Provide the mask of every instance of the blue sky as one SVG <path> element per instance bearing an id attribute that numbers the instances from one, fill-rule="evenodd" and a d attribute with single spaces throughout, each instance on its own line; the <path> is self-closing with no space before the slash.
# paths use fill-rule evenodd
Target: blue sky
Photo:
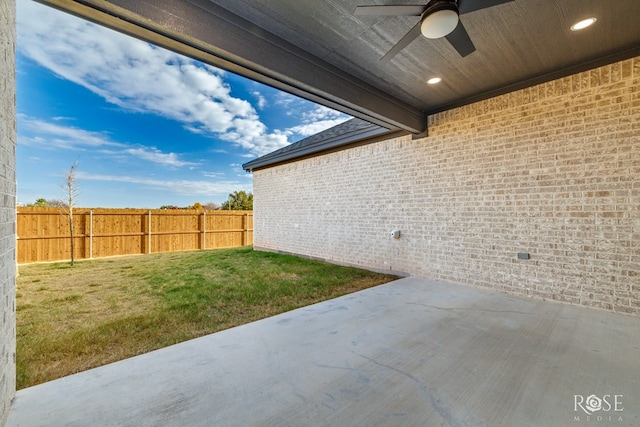
<path id="1" fill-rule="evenodd" d="M 187 206 L 196 203 L 222 203 L 233 190 L 252 190 L 252 175 L 243 171 L 240 164 L 347 120 L 349 116 L 96 25 L 29 0 L 17 0 L 17 110 L 18 132 L 17 163 L 18 203 L 33 203 L 38 198 L 63 199 L 64 176 L 77 160 L 77 206 L 155 208 L 165 205 Z"/>

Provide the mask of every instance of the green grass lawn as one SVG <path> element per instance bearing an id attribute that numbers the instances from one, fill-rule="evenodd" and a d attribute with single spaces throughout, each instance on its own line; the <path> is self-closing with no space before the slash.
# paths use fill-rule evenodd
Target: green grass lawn
<path id="1" fill-rule="evenodd" d="M 67 263 L 20 265 L 17 283 L 17 385 L 19 389 L 259 319 L 390 281 L 397 277 L 285 255 L 254 251 L 249 247 L 235 249 L 170 253 L 81 261 L 72 267 Z"/>

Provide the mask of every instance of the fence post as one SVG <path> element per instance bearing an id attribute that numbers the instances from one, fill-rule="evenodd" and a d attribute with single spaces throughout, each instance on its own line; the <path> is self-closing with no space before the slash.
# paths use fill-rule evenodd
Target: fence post
<path id="1" fill-rule="evenodd" d="M 249 229 L 248 225 L 249 223 L 248 219 L 249 215 L 248 213 L 249 212 L 245 213 L 244 224 L 245 232 L 244 245 L 246 246 L 248 243 L 248 239 Z"/>
<path id="2" fill-rule="evenodd" d="M 203 235 L 202 240 L 202 249 L 205 250 L 206 250 L 206 210 L 203 210 L 203 224 L 202 231 Z"/>
<path id="3" fill-rule="evenodd" d="M 149 209 L 148 214 L 148 248 L 147 253 L 150 254 L 151 254 L 151 226 L 152 222 L 151 217 L 151 212 Z"/>
<path id="4" fill-rule="evenodd" d="M 89 242 L 89 258 L 92 259 L 93 257 L 93 212 L 91 209 L 89 213 L 90 219 Z"/>

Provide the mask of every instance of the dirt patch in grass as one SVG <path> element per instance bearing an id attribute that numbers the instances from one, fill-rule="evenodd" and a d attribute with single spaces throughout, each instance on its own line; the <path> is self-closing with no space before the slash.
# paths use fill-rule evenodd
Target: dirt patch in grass
<path id="1" fill-rule="evenodd" d="M 285 255 L 254 251 L 248 247 L 236 249 L 171 253 L 82 261 L 71 267 L 66 263 L 20 265 L 17 286 L 17 385 L 19 389 L 102 365 L 180 342 L 390 281 L 397 277 Z"/>

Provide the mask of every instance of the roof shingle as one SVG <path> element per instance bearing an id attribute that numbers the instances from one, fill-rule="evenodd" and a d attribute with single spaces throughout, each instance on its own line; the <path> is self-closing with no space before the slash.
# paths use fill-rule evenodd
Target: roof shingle
<path id="1" fill-rule="evenodd" d="M 243 168 L 247 171 L 251 171 L 270 166 L 287 161 L 333 149 L 369 138 L 391 132 L 383 127 L 370 123 L 358 118 L 354 118 L 333 127 L 289 145 L 273 152 L 243 164 Z"/>

